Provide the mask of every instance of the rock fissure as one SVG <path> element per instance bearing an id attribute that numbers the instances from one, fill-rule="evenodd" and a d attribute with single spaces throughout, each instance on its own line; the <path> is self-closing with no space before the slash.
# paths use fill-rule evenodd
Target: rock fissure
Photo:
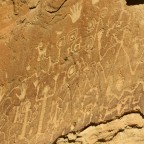
<path id="1" fill-rule="evenodd" d="M 126 0 L 128 6 L 138 5 L 143 4 L 144 4 L 144 0 Z"/>
<path id="2" fill-rule="evenodd" d="M 55 2 L 56 0 L 49 2 L 48 5 L 49 8 L 46 9 L 46 11 L 52 14 L 53 13 L 54 13 L 58 12 L 67 1 L 68 0 L 61 0 L 59 3 L 58 2 Z M 59 4 L 58 6 L 57 3 Z"/>
<path id="3" fill-rule="evenodd" d="M 113 141 L 113 140 L 121 134 L 127 133 L 127 131 L 137 129 L 141 130 L 144 129 L 144 117 L 142 113 L 134 111 L 135 112 L 131 112 L 127 113 L 120 117 L 115 118 L 117 119 L 109 120 L 109 121 L 98 124 L 90 124 L 86 127 L 81 130 L 75 132 L 71 132 L 66 135 L 60 137 L 52 144 L 77 144 L 81 143 L 86 144 L 99 144 Z"/>

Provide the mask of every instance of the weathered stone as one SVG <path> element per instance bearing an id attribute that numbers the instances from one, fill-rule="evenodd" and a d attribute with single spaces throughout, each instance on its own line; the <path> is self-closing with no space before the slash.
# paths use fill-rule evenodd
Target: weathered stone
<path id="1" fill-rule="evenodd" d="M 76 139 L 73 139 L 73 143 L 69 135 L 71 134 L 69 134 L 63 138 L 59 138 L 56 143 L 57 144 L 78 144 L 76 143 L 85 144 L 116 144 L 114 143 L 120 144 L 124 143 L 129 144 L 135 144 L 135 143 L 139 144 L 143 144 L 144 140 L 144 121 L 143 117 L 139 114 L 128 114 L 119 119 L 117 119 L 107 123 L 98 125 L 99 126 L 90 126 L 84 130 L 75 134 Z"/>

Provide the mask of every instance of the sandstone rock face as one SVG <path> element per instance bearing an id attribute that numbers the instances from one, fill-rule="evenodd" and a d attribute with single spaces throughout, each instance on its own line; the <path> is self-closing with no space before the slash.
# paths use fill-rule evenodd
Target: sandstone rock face
<path id="1" fill-rule="evenodd" d="M 77 143 L 77 138 L 76 133 L 80 134 L 81 138 L 89 140 L 89 135 L 97 139 L 92 142 L 88 141 L 90 143 L 103 143 L 104 139 L 108 144 L 117 143 L 120 139 L 125 140 L 134 139 L 133 142 L 137 139 L 139 143 L 143 143 L 143 120 L 142 116 L 144 113 L 144 36 L 144 5 L 127 5 L 125 0 L 29 0 L 1 0 L 0 5 L 0 101 L 0 144 L 45 144 L 60 143 L 60 139 L 63 144 L 66 139 L 68 143 Z M 128 143 L 130 141 L 121 141 L 121 143 Z M 111 129 L 112 122 L 116 123 Z M 82 139 L 80 143 L 86 143 Z M 89 133 L 84 135 L 85 131 Z M 104 132 L 105 136 L 100 134 Z M 103 125 L 99 124 L 106 123 Z"/>
<path id="2" fill-rule="evenodd" d="M 106 124 L 101 124 L 97 126 L 90 126 L 84 130 L 80 132 L 74 133 L 70 133 L 66 136 L 63 138 L 59 138 L 56 143 L 59 144 L 125 144 L 123 143 L 130 144 L 143 144 L 144 142 L 144 119 L 138 114 L 130 114 L 125 116 L 120 119 L 117 119 L 113 121 Z"/>

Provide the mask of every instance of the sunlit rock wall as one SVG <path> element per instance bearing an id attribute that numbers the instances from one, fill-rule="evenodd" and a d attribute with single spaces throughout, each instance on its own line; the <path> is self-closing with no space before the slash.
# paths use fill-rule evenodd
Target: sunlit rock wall
<path id="1" fill-rule="evenodd" d="M 143 144 L 144 142 L 144 120 L 142 115 L 141 117 L 141 114 L 136 113 L 134 114 L 129 114 L 122 117 L 106 123 L 97 125 L 92 125 L 86 128 L 81 131 L 75 132 L 71 132 L 66 135 L 59 138 L 56 142 L 56 144 Z"/>
<path id="2" fill-rule="evenodd" d="M 72 131 L 76 132 L 93 123 L 97 125 L 101 123 L 111 121 L 126 114 L 137 113 L 144 115 L 144 14 L 144 5 L 127 6 L 125 0 L 1 0 L 0 3 L 0 144 L 52 144 L 61 136 L 68 134 Z"/>

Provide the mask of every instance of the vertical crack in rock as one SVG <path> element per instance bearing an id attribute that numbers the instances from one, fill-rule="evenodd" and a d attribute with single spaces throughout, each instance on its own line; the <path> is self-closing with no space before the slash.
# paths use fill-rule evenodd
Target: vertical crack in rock
<path id="1" fill-rule="evenodd" d="M 118 118 L 113 120 L 98 124 L 91 124 L 83 129 L 79 131 L 75 132 L 71 132 L 64 136 L 59 137 L 53 144 L 95 144 L 111 144 L 119 142 L 123 143 L 124 142 L 128 144 L 130 144 L 137 141 L 137 144 L 139 144 L 139 140 L 140 141 L 144 143 L 144 117 L 141 113 L 137 112 L 133 112 L 133 113 L 126 114 L 121 117 Z M 127 141 L 131 138 L 133 140 L 129 141 Z"/>
<path id="2" fill-rule="evenodd" d="M 12 0 L 13 4 L 14 14 L 17 15 L 18 15 L 19 11 L 19 0 Z"/>

